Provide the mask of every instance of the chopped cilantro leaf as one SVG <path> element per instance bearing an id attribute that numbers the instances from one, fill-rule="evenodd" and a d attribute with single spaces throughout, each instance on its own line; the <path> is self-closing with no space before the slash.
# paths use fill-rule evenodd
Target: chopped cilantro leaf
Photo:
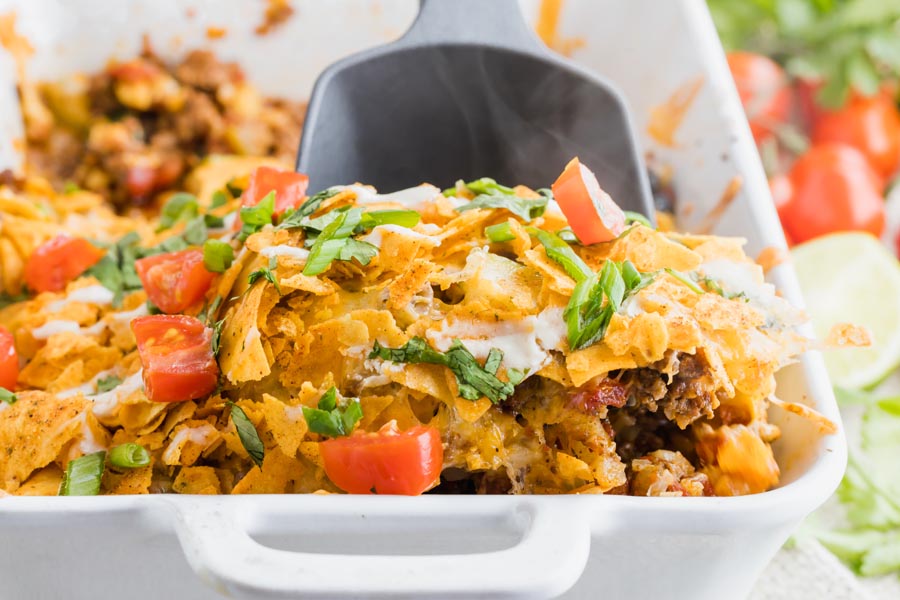
<path id="1" fill-rule="evenodd" d="M 357 398 L 347 398 L 341 407 L 337 400 L 337 389 L 332 386 L 321 397 L 316 408 L 303 407 L 303 414 L 310 431 L 317 434 L 332 437 L 348 436 L 362 417 L 363 413 L 360 402 Z"/>
<path id="2" fill-rule="evenodd" d="M 489 363 L 482 367 L 459 340 L 455 340 L 446 354 L 436 351 L 421 337 L 415 337 L 399 348 L 386 348 L 376 341 L 368 358 L 380 358 L 394 362 L 439 364 L 448 367 L 455 375 L 461 397 L 468 400 L 478 400 L 483 396 L 488 398 L 493 403 L 498 403 L 510 397 L 515 389 L 514 384 L 500 380 L 494 373 L 488 370 L 488 366 L 492 368 L 498 363 L 497 354 L 492 350 L 488 358 Z M 502 362 L 502 353 L 498 350 L 499 356 Z"/>
<path id="3" fill-rule="evenodd" d="M 159 224 L 156 230 L 158 232 L 168 229 L 178 222 L 184 220 L 192 219 L 198 215 L 199 204 L 196 197 L 191 194 L 185 193 L 174 193 L 166 202 L 161 211 L 159 219 Z"/>
<path id="4" fill-rule="evenodd" d="M 269 260 L 268 266 L 259 269 L 249 274 L 248 279 L 248 283 L 251 285 L 261 278 L 265 279 L 274 285 L 279 294 L 281 294 L 281 292 L 278 281 L 273 272 L 277 267 L 277 258 L 273 256 Z"/>
<path id="5" fill-rule="evenodd" d="M 98 393 L 107 392 L 117 387 L 122 383 L 122 379 L 116 376 L 108 376 L 97 381 L 96 387 Z"/>
<path id="6" fill-rule="evenodd" d="M 230 417 L 236 428 L 240 441 L 250 457 L 258 467 L 262 468 L 265 452 L 265 448 L 255 427 L 242 409 L 234 403 L 230 401 L 226 403 L 230 410 Z"/>

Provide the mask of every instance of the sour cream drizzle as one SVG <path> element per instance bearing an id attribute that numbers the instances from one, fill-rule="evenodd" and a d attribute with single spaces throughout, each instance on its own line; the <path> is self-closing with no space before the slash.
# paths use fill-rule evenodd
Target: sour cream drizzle
<path id="1" fill-rule="evenodd" d="M 427 332 L 426 336 L 435 348 L 443 352 L 448 351 L 454 339 L 458 339 L 476 358 L 485 359 L 492 348 L 496 348 L 504 352 L 503 366 L 527 371 L 531 375 L 550 362 L 550 350 L 560 350 L 566 335 L 566 326 L 562 316 L 563 308 L 547 308 L 537 315 L 529 316 L 519 320 L 494 323 L 490 322 L 461 320 L 450 323 L 444 322 L 440 329 Z"/>
<path id="2" fill-rule="evenodd" d="M 73 302 L 89 303 L 99 305 L 108 305 L 112 303 L 114 296 L 113 292 L 101 285 L 93 285 L 81 288 L 72 291 L 66 297 L 48 304 L 46 308 L 49 313 L 60 312 L 64 307 Z"/>

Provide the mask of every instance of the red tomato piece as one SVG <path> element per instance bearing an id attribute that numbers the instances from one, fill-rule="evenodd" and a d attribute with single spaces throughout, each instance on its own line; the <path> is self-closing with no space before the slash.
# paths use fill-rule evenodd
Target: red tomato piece
<path id="1" fill-rule="evenodd" d="M 552 185 L 553 193 L 575 234 L 581 242 L 586 245 L 613 240 L 625 230 L 625 215 L 606 192 L 602 190 L 595 175 L 576 158 L 569 162 L 561 175 Z"/>
<path id="2" fill-rule="evenodd" d="M 276 192 L 274 216 L 278 217 L 288 209 L 295 209 L 299 207 L 305 198 L 309 179 L 307 175 L 291 171 L 286 171 L 270 167 L 262 166 L 253 171 L 249 179 L 248 185 L 242 196 L 242 205 L 247 206 L 255 206 L 267 195 L 272 191 Z"/>
<path id="3" fill-rule="evenodd" d="M 104 256 L 105 252 L 82 238 L 74 238 L 64 235 L 60 235 L 35 249 L 25 265 L 25 282 L 30 289 L 37 292 L 57 292 L 63 290 L 69 282 L 75 279 Z"/>
<path id="4" fill-rule="evenodd" d="M 883 92 L 870 97 L 854 96 L 844 107 L 837 111 L 823 112 L 818 118 L 813 129 L 812 138 L 815 144 L 833 142 L 847 144 L 860 150 L 883 180 L 888 179 L 900 165 L 900 112 L 892 100 Z"/>
<path id="5" fill-rule="evenodd" d="M 18 356 L 16 351 L 14 337 L 10 331 L 4 327 L 0 325 L 0 387 L 4 388 L 10 391 L 15 391 L 19 370 Z"/>
<path id="6" fill-rule="evenodd" d="M 791 107 L 791 92 L 787 78 L 782 68 L 768 57 L 750 52 L 732 52 L 727 55 L 728 63 L 755 140 L 759 143 L 772 135 L 774 129 L 788 119 Z"/>
<path id="7" fill-rule="evenodd" d="M 793 189 L 792 199 L 781 211 L 783 225 L 795 243 L 800 243 L 825 234 L 840 231 L 867 231 L 879 237 L 885 225 L 884 201 L 881 192 L 881 181 L 862 153 L 850 146 L 839 144 L 826 144 L 813 147 L 797 160 L 790 171 L 790 179 Z"/>
<path id="8" fill-rule="evenodd" d="M 438 430 L 434 427 L 418 426 L 403 432 L 398 431 L 395 423 L 391 422 L 376 433 L 356 433 L 350 436 L 328 440 L 321 443 L 320 448 L 326 474 L 337 487 L 349 493 L 360 494 L 376 493 L 380 494 L 419 495 L 437 484 L 442 469 L 443 457 L 443 448 Z"/>
<path id="9" fill-rule="evenodd" d="M 177 402 L 200 398 L 212 392 L 217 384 L 219 370 L 211 346 L 213 331 L 196 318 L 178 315 L 155 315 L 136 318 L 131 321 L 131 327 L 136 339 L 143 370 L 142 375 L 147 396 L 152 402 Z"/>
<path id="10" fill-rule="evenodd" d="M 203 298 L 208 290 L 215 275 L 204 266 L 202 249 L 190 248 L 182 251 L 154 255 L 135 261 L 136 271 L 150 300 L 165 313 L 170 314 L 182 312 Z"/>

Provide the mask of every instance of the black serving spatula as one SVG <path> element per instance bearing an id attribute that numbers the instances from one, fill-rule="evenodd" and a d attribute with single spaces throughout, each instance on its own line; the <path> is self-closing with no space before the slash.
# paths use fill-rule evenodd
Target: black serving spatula
<path id="1" fill-rule="evenodd" d="M 552 53 L 535 37 L 522 18 L 516 0 L 421 0 L 418 17 L 406 34 L 396 42 L 356 54 L 332 65 L 318 77 L 308 108 L 296 169 L 310 175 L 312 190 L 356 182 L 371 184 L 384 193 L 428 182 L 447 187 L 460 178 L 468 180 L 486 176 L 507 184 L 523 183 L 534 188 L 549 186 L 574 155 L 595 172 L 601 185 L 622 208 L 653 217 L 652 200 L 646 173 L 622 95 L 607 81 Z"/>

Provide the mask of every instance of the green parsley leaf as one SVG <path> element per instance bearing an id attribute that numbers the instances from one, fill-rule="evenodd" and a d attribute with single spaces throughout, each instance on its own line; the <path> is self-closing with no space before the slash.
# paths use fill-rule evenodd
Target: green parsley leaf
<path id="1" fill-rule="evenodd" d="M 355 259 L 362 265 L 368 265 L 372 258 L 376 256 L 378 252 L 378 248 L 372 244 L 364 241 L 357 240 L 350 238 L 346 242 L 341 249 L 339 254 L 338 259 L 342 261 L 349 261 Z"/>
<path id="2" fill-rule="evenodd" d="M 225 223 L 224 218 L 211 214 L 203 214 L 203 218 L 205 226 L 210 229 L 222 229 L 225 227 Z"/>
<path id="3" fill-rule="evenodd" d="M 547 205 L 548 199 L 543 196 L 539 198 L 529 199 L 513 196 L 496 194 L 492 195 L 482 194 L 456 209 L 457 213 L 475 209 L 505 209 L 527 222 L 543 215 Z"/>
<path id="4" fill-rule="evenodd" d="M 261 278 L 265 279 L 274 285 L 279 294 L 281 293 L 278 281 L 273 272 L 277 267 L 277 257 L 272 256 L 269 261 L 268 266 L 259 269 L 249 274 L 248 279 L 248 283 L 252 285 Z"/>
<path id="5" fill-rule="evenodd" d="M 214 356 L 218 356 L 220 348 L 222 330 L 224 325 L 225 319 L 220 320 L 216 321 L 213 327 L 213 333 L 211 341 L 211 349 Z"/>
<path id="6" fill-rule="evenodd" d="M 346 398 L 342 406 L 339 406 L 337 399 L 337 389 L 332 386 L 323 394 L 318 403 L 318 408 L 303 407 L 303 415 L 311 432 L 330 437 L 337 437 L 349 435 L 362 417 L 363 413 L 360 402 L 357 398 Z"/>
<path id="7" fill-rule="evenodd" d="M 276 195 L 273 190 L 263 198 L 259 203 L 254 206 L 240 208 L 240 217 L 242 224 L 242 228 L 238 236 L 241 241 L 245 240 L 250 235 L 262 229 L 264 226 L 272 224 L 272 220 L 274 212 Z"/>
<path id="8" fill-rule="evenodd" d="M 199 207 L 197 198 L 191 194 L 179 192 L 172 195 L 166 202 L 161 211 L 159 219 L 159 224 L 156 230 L 158 232 L 163 231 L 170 228 L 179 221 L 191 219 L 195 218 L 198 214 Z"/>
<path id="9" fill-rule="evenodd" d="M 98 393 L 106 392 L 111 390 L 117 387 L 122 383 L 122 379 L 116 376 L 108 376 L 97 381 L 96 387 Z"/>
<path id="10" fill-rule="evenodd" d="M 206 216 L 197 217 L 189 221 L 181 235 L 180 238 L 185 244 L 184 248 L 179 247 L 178 249 L 184 249 L 188 246 L 198 246 L 204 244 L 208 237 L 208 233 L 206 223 Z M 170 240 L 178 240 L 178 237 L 174 238 L 170 238 Z"/>
<path id="11" fill-rule="evenodd" d="M 94 496 L 100 493 L 102 476 L 105 468 L 106 451 L 94 452 L 69 461 L 59 490 L 58 496 Z"/>
<path id="12" fill-rule="evenodd" d="M 324 201 L 333 197 L 341 191 L 333 188 L 327 190 L 321 191 L 306 199 L 302 205 L 288 214 L 286 214 L 281 222 L 276 228 L 279 229 L 287 229 L 300 227 L 305 219 L 318 210 Z"/>
<path id="13" fill-rule="evenodd" d="M 203 255 L 204 265 L 209 272 L 221 273 L 227 270 L 231 265 L 234 259 L 234 252 L 232 246 L 225 242 L 215 239 L 210 239 L 203 243 Z"/>
<path id="14" fill-rule="evenodd" d="M 265 448 L 255 427 L 242 409 L 233 402 L 229 401 L 226 403 L 230 410 L 230 417 L 236 428 L 240 441 L 250 457 L 258 467 L 262 467 L 265 454 Z"/>
<path id="15" fill-rule="evenodd" d="M 0 402 L 4 402 L 8 404 L 13 404 L 18 400 L 15 394 L 6 388 L 0 387 Z"/>
<path id="16" fill-rule="evenodd" d="M 229 201 L 229 195 L 225 191 L 221 190 L 217 190 L 212 194 L 211 200 L 210 209 L 214 209 L 226 205 Z"/>
<path id="17" fill-rule="evenodd" d="M 469 400 L 478 400 L 483 396 L 489 398 L 495 404 L 505 400 L 515 392 L 514 383 L 501 381 L 488 368 L 500 367 L 498 362 L 502 361 L 502 352 L 496 349 L 492 350 L 484 367 L 480 366 L 474 357 L 459 340 L 455 340 L 446 354 L 436 351 L 421 337 L 415 337 L 399 348 L 386 348 L 376 341 L 369 358 L 380 358 L 393 362 L 438 364 L 449 368 L 456 378 L 460 396 Z"/>
<path id="18" fill-rule="evenodd" d="M 363 209 L 359 208 L 354 208 L 349 210 L 341 212 L 321 231 L 312 247 L 302 274 L 309 276 L 317 275 L 327 270 L 333 260 L 342 260 L 341 255 L 351 236 L 361 220 Z M 364 257 L 368 251 L 357 247 L 347 253 L 348 259 L 355 258 L 357 252 Z"/>
<path id="19" fill-rule="evenodd" d="M 220 306 L 223 300 L 222 296 L 217 295 L 210 304 L 207 305 L 202 309 L 197 318 L 202 321 L 203 321 L 208 327 L 215 317 Z"/>

